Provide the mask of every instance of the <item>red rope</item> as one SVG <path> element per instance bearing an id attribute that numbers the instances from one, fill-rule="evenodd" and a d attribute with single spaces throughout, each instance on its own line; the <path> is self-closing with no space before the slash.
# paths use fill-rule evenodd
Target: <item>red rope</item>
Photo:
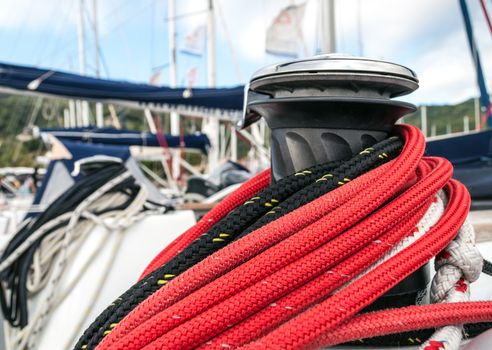
<path id="1" fill-rule="evenodd" d="M 440 327 L 452 324 L 473 323 L 489 321 L 492 314 L 492 302 L 468 302 L 452 304 L 434 304 L 422 306 L 411 306 L 403 308 L 368 313 L 357 316 L 350 321 L 339 326 L 336 331 L 323 339 L 324 346 L 329 346 L 358 339 L 410 331 L 418 329 L 427 328 Z"/>
<path id="2" fill-rule="evenodd" d="M 223 254 L 228 254 L 220 259 L 206 259 L 175 278 L 169 285 L 171 287 L 161 288 L 136 308 L 103 341 L 100 345 L 110 344 L 111 340 L 127 333 L 132 329 L 159 312 L 162 308 L 167 307 L 178 301 L 207 283 L 212 282 L 215 278 L 231 270 L 235 265 L 239 265 L 242 260 L 253 257 L 257 251 L 261 251 L 294 232 L 297 226 L 305 227 L 315 222 L 318 216 L 322 216 L 335 208 L 337 203 L 344 203 L 344 198 L 354 197 L 367 186 L 381 176 L 389 168 L 389 164 L 385 164 L 362 178 L 355 180 L 333 192 L 331 192 L 324 196 L 327 200 L 307 205 L 297 210 L 297 221 L 293 220 L 295 214 L 291 213 L 249 234 L 241 240 L 244 245 L 240 245 L 236 242 L 221 250 Z M 203 218 L 198 224 L 203 223 Z"/>
<path id="3" fill-rule="evenodd" d="M 469 198 L 463 186 L 452 180 L 447 187 L 450 200 L 442 219 L 431 231 L 421 239 L 416 241 L 412 247 L 404 250 L 352 284 L 338 293 L 276 329 L 247 347 L 254 347 L 275 349 L 302 348 L 322 346 L 324 337 L 335 332 L 337 327 L 344 321 L 348 320 L 364 307 L 368 306 L 372 302 L 438 253 L 452 240 L 464 220 L 468 210 Z M 315 320 L 311 319 L 315 314 Z M 460 308 L 456 308 L 457 313 Z"/>
<path id="4" fill-rule="evenodd" d="M 261 190 L 269 185 L 270 181 L 270 170 L 265 170 L 243 184 L 233 193 L 224 200 L 218 204 L 203 217 L 199 222 L 177 238 L 157 255 L 145 269 L 140 278 L 141 279 L 154 270 L 168 261 L 193 241 L 222 219 L 225 215 L 235 208 L 243 203 Z"/>
<path id="5" fill-rule="evenodd" d="M 416 128 L 401 125 L 398 129 L 406 141 L 403 151 L 398 158 L 362 176 L 232 243 L 175 278 L 139 305 L 105 337 L 97 349 L 184 349 L 196 347 L 233 347 L 287 349 L 310 348 L 334 344 L 360 337 L 372 336 L 368 316 L 384 322 L 385 317 L 403 317 L 405 309 L 383 311 L 362 316 L 356 314 L 436 255 L 453 239 L 467 215 L 470 199 L 464 186 L 451 179 L 452 168 L 449 162 L 440 158 L 422 158 L 425 146 L 424 138 Z M 145 274 L 165 262 L 237 206 L 269 183 L 269 173 L 264 172 L 244 185 L 162 252 L 148 267 Z M 447 320 L 462 315 L 458 323 L 492 320 L 491 303 L 448 304 L 443 310 L 436 306 L 416 307 L 408 317 L 422 314 L 422 322 L 410 322 L 403 327 L 399 322 L 388 323 L 383 334 L 442 325 L 441 317 Z M 410 246 L 347 286 L 341 287 L 370 267 L 404 237 L 412 233 L 439 190 L 444 188 L 450 198 L 442 218 L 430 231 Z M 358 336 L 361 328 L 366 332 Z"/>
<path id="6" fill-rule="evenodd" d="M 492 35 L 492 23 L 485 4 L 484 0 L 480 0 L 480 4 L 487 23 L 490 31 Z"/>

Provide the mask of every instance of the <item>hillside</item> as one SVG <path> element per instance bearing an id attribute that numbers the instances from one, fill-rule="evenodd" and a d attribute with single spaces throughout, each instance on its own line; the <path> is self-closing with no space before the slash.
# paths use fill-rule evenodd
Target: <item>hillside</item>
<path id="1" fill-rule="evenodd" d="M 13 166 L 31 166 L 35 165 L 35 160 L 37 156 L 44 154 L 46 150 L 43 143 L 40 139 L 33 139 L 29 137 L 33 126 L 41 127 L 59 127 L 63 125 L 63 110 L 68 107 L 68 101 L 60 99 L 50 99 L 39 97 L 19 96 L 0 94 L 0 167 Z M 145 130 L 143 114 L 141 111 L 132 110 L 127 108 L 117 108 L 117 112 L 123 127 L 132 129 Z M 94 115 L 95 111 L 90 111 Z"/>
<path id="2" fill-rule="evenodd" d="M 447 134 L 447 125 L 451 126 L 451 132 L 462 132 L 464 127 L 463 122 L 463 116 L 469 116 L 469 130 L 475 130 L 474 111 L 474 99 L 470 99 L 455 105 L 427 105 L 427 118 L 428 124 L 427 128 L 429 136 L 430 136 L 432 125 L 435 125 L 436 129 L 436 135 Z M 404 117 L 404 122 L 410 124 L 420 127 L 421 122 L 420 115 L 421 112 L 419 107 L 418 111 L 410 115 Z"/>
<path id="3" fill-rule="evenodd" d="M 31 139 L 27 137 L 20 138 L 19 135 L 29 135 L 29 131 L 34 125 L 40 127 L 51 127 L 63 125 L 63 111 L 67 106 L 67 100 L 45 99 L 37 97 L 15 96 L 0 94 L 0 167 L 11 166 L 34 166 L 36 156 L 43 154 L 46 150 L 42 142 L 38 139 Z M 471 99 L 455 105 L 433 105 L 427 107 L 428 123 L 428 133 L 431 133 L 432 125 L 436 125 L 436 134 L 438 135 L 446 133 L 448 123 L 452 132 L 463 131 L 463 116 L 468 115 L 470 120 L 469 124 L 470 130 L 474 130 L 474 100 Z M 124 128 L 147 130 L 142 111 L 124 108 L 118 108 L 117 113 Z M 404 118 L 404 122 L 420 127 L 420 110 Z M 161 115 L 160 116 L 162 130 L 169 131 L 168 119 Z M 188 132 L 197 125 L 186 122 L 185 127 Z M 241 154 L 246 153 L 245 145 L 241 143 Z"/>

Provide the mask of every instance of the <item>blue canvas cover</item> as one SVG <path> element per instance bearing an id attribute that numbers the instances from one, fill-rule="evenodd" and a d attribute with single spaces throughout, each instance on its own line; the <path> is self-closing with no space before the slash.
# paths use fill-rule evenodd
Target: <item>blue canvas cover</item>
<path id="1" fill-rule="evenodd" d="M 10 64 L 0 63 L 0 87 L 18 90 L 26 92 L 37 92 L 70 98 L 89 99 L 101 101 L 129 101 L 144 105 L 149 104 L 160 106 L 167 105 L 170 109 L 180 107 L 185 109 L 206 111 L 211 110 L 219 110 L 224 113 L 231 112 L 237 113 L 242 110 L 244 87 L 240 86 L 228 88 L 196 88 L 190 89 L 159 86 L 101 79 L 45 69 Z"/>
<path id="2" fill-rule="evenodd" d="M 49 133 L 61 140 L 67 140 L 88 143 L 97 143 L 111 145 L 124 145 L 128 146 L 133 145 L 155 147 L 160 147 L 164 146 L 172 148 L 179 148 L 181 145 L 181 136 L 165 134 L 153 134 L 151 133 L 125 129 L 105 128 L 90 127 L 68 128 L 46 128 L 40 129 L 40 133 Z M 190 149 L 197 149 L 207 154 L 210 146 L 210 142 L 207 135 L 199 133 L 183 135 L 183 147 Z"/>
<path id="3" fill-rule="evenodd" d="M 451 137 L 438 140 L 430 141 L 427 144 L 426 153 L 427 155 L 444 157 L 451 161 L 454 167 L 454 172 L 453 177 L 466 185 L 473 199 L 492 199 L 492 130 L 486 130 L 480 132 Z"/>

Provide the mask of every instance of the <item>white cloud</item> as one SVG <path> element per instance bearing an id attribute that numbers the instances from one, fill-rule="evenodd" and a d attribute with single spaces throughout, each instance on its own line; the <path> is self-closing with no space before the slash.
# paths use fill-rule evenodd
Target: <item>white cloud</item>
<path id="1" fill-rule="evenodd" d="M 235 49 L 241 58 L 248 61 L 261 62 L 265 60 L 265 40 L 266 30 L 272 17 L 276 15 L 282 5 L 277 1 L 262 2 L 257 0 L 240 2 L 223 0 L 218 0 L 218 4 L 221 8 L 230 33 L 229 34 L 234 43 Z M 220 35 L 225 41 L 225 34 Z M 257 11 L 256 15 L 253 15 L 253 10 Z"/>
<path id="2" fill-rule="evenodd" d="M 72 21 L 74 17 L 68 9 L 72 8 L 73 2 L 71 1 L 56 1 L 52 0 L 42 1 L 18 0 L 3 0 L 1 3 L 2 11 L 0 11 L 0 28 L 20 30 L 24 28 L 36 29 L 53 23 L 61 15 L 68 12 Z"/>
<path id="3" fill-rule="evenodd" d="M 464 35 L 461 31 L 456 31 L 440 42 L 436 42 L 435 49 L 427 52 L 415 59 L 413 67 L 417 73 L 420 81 L 420 88 L 412 96 L 412 100 L 433 103 L 443 103 L 441 102 L 455 103 L 460 102 L 478 93 L 475 80 L 475 71 L 471 61 Z"/>
<path id="4" fill-rule="evenodd" d="M 465 30 L 458 2 L 445 0 L 430 1 L 420 0 L 411 1 L 401 0 L 344 0 L 338 1 L 337 26 L 340 48 L 351 53 L 358 53 L 356 42 L 359 40 L 357 30 L 357 18 L 358 4 L 360 4 L 364 55 L 375 58 L 385 59 L 405 65 L 416 71 L 420 81 L 420 89 L 411 95 L 402 98 L 418 103 L 457 103 L 478 94 L 474 69 L 465 35 Z M 491 80 L 492 72 L 487 63 L 492 60 L 492 42 L 478 5 L 469 3 L 475 32 L 486 76 Z"/>
<path id="5" fill-rule="evenodd" d="M 62 34 L 67 32 L 67 30 L 72 30 L 76 35 L 76 28 L 79 18 L 79 0 L 0 0 L 1 9 L 0 14 L 0 29 L 17 31 L 32 30 L 34 31 L 42 29 L 52 34 Z M 110 18 L 114 19 L 114 15 L 124 12 L 129 12 L 133 10 L 131 3 L 117 0 L 107 0 L 103 1 L 97 1 L 97 6 L 99 21 L 99 28 L 102 35 L 107 29 L 112 27 Z M 92 0 L 85 0 L 84 5 L 85 11 L 84 16 L 87 27 L 92 19 Z"/>
<path id="6" fill-rule="evenodd" d="M 339 52 L 358 54 L 358 20 L 357 15 L 360 10 L 361 32 L 364 55 L 375 58 L 384 59 L 406 65 L 416 71 L 420 80 L 420 88 L 417 92 L 405 98 L 415 102 L 436 103 L 457 102 L 477 94 L 475 74 L 465 36 L 465 32 L 458 3 L 447 0 L 417 0 L 413 1 L 401 0 L 344 0 L 336 2 L 336 25 Z M 218 0 L 226 17 L 230 33 L 242 62 L 256 64 L 258 68 L 264 65 L 282 59 L 269 56 L 264 53 L 265 32 L 267 27 L 277 13 L 290 2 L 284 0 L 268 1 L 251 0 L 247 1 L 232 1 Z M 492 43 L 484 25 L 478 8 L 471 6 L 470 10 L 473 16 L 476 35 L 479 41 L 484 67 L 492 58 Z M 314 54 L 314 41 L 316 33 L 317 1 L 309 1 L 303 26 L 304 33 L 310 52 Z M 486 43 L 481 37 L 488 35 Z"/>
<path id="7" fill-rule="evenodd" d="M 359 10 L 364 55 L 375 58 L 380 58 L 403 64 L 415 70 L 420 77 L 420 90 L 405 99 L 417 102 L 447 103 L 459 101 L 477 94 L 475 74 L 466 40 L 464 27 L 457 1 L 443 0 L 336 0 L 336 23 L 339 52 L 358 54 L 358 17 Z M 228 33 L 245 77 L 253 70 L 283 59 L 265 54 L 265 33 L 268 26 L 279 11 L 291 2 L 287 0 L 215 0 L 220 7 L 227 23 Z M 79 0 L 0 0 L 0 30 L 21 37 L 43 32 L 51 41 L 72 39 L 71 50 L 76 51 L 75 35 Z M 98 0 L 101 40 L 103 44 L 121 40 L 128 20 L 142 27 L 150 26 L 147 18 L 152 8 L 153 0 L 139 2 L 118 0 Z M 492 41 L 479 6 L 478 2 L 468 1 L 475 31 L 487 80 L 492 82 L 492 70 L 488 63 L 492 61 Z M 316 32 L 317 0 L 308 0 L 303 29 L 309 51 L 313 55 Z M 198 25 L 206 23 L 206 13 L 181 19 L 177 22 L 180 37 L 184 36 Z M 178 15 L 207 9 L 207 0 L 176 1 Z M 164 44 L 167 39 L 167 29 L 162 21 L 166 14 L 166 1 L 157 1 L 156 17 L 161 22 L 155 35 Z M 217 45 L 219 54 L 229 55 L 223 26 L 217 13 Z M 87 12 L 91 12 L 92 0 L 86 0 Z M 52 45 L 46 51 L 50 51 L 60 46 Z M 122 30 L 119 36 L 112 33 Z M 113 62 L 108 62 L 110 70 Z M 304 0 L 295 0 L 296 4 Z M 92 40 L 88 32 L 88 41 Z M 133 47 L 130 41 L 127 46 Z M 60 52 L 60 56 L 68 53 Z"/>

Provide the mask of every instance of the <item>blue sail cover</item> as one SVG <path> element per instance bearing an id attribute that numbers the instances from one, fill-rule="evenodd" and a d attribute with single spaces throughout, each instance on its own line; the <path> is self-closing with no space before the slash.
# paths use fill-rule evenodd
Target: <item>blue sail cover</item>
<path id="1" fill-rule="evenodd" d="M 451 161 L 454 167 L 454 172 L 453 177 L 466 185 L 473 199 L 492 199 L 492 129 L 480 132 L 457 136 L 427 142 L 426 155 L 445 157 Z"/>
<path id="2" fill-rule="evenodd" d="M 81 127 L 77 128 L 46 128 L 40 129 L 40 133 L 47 133 L 52 135 L 63 141 L 67 140 L 87 143 L 113 145 L 124 145 L 128 146 L 133 145 L 155 147 L 166 146 L 172 148 L 179 148 L 181 145 L 181 136 L 162 134 L 157 135 L 152 133 L 125 129 L 86 127 Z M 184 135 L 183 134 L 184 148 L 193 149 L 198 149 L 206 155 L 211 144 L 206 134 L 197 133 Z"/>
<path id="3" fill-rule="evenodd" d="M 70 186 L 77 179 L 79 175 L 73 173 L 76 162 L 85 158 L 96 156 L 104 156 L 118 159 L 124 164 L 131 156 L 128 146 L 114 145 L 90 144 L 83 144 L 71 141 L 65 140 L 61 142 L 71 155 L 71 159 L 57 159 L 50 161 L 47 170 L 40 187 L 36 192 L 33 204 L 40 204 L 43 202 L 51 202 L 54 198 L 51 192 L 55 192 L 57 194 Z M 27 216 L 33 216 L 31 214 Z"/>
<path id="4" fill-rule="evenodd" d="M 143 106 L 148 105 L 159 106 L 166 110 L 174 110 L 184 112 L 200 111 L 204 113 L 215 111 L 225 114 L 230 114 L 237 116 L 242 109 L 244 88 L 240 86 L 229 88 L 197 88 L 191 89 L 162 87 L 119 81 L 114 81 L 82 76 L 75 74 L 31 67 L 0 63 L 0 87 L 27 92 L 41 93 L 71 98 L 85 99 L 110 102 L 115 101 L 132 102 Z"/>

